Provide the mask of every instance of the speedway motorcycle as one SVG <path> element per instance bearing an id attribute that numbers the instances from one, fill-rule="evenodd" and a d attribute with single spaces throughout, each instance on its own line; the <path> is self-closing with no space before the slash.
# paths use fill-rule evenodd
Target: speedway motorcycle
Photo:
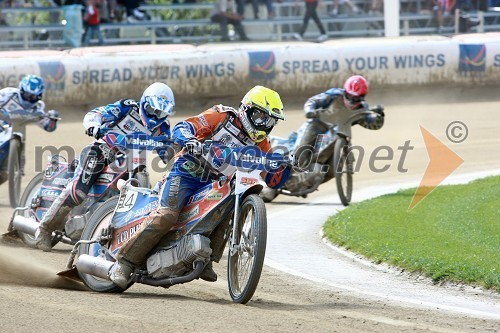
<path id="1" fill-rule="evenodd" d="M 62 242 L 73 245 L 79 240 L 86 224 L 93 212 L 108 199 L 118 195 L 117 183 L 119 179 L 136 179 L 141 186 L 150 187 L 149 175 L 146 169 L 146 156 L 145 151 L 163 147 L 167 148 L 172 141 L 164 137 L 153 137 L 140 133 L 125 135 L 117 133 L 109 132 L 102 138 L 112 146 L 130 148 L 130 154 L 118 153 L 114 162 L 105 167 L 100 173 L 97 179 L 90 189 L 87 198 L 78 206 L 72 210 L 59 230 L 54 231 L 52 235 L 52 245 Z M 19 236 L 28 246 L 36 248 L 35 236 L 40 222 L 48 209 L 70 181 L 79 174 L 79 157 L 70 163 L 58 155 L 50 156 L 48 165 L 44 172 L 38 174 L 30 181 L 21 198 L 19 207 L 14 210 L 9 226 L 7 236 Z M 135 156 L 134 151 L 139 153 Z"/>
<path id="2" fill-rule="evenodd" d="M 8 116 L 10 124 L 0 120 L 0 184 L 8 180 L 9 192 L 9 199 L 10 205 L 14 208 L 18 206 L 21 195 L 21 181 L 24 174 L 25 154 L 25 126 L 27 122 L 35 122 L 47 118 L 61 120 L 57 117 L 50 117 L 42 112 L 31 112 L 24 110 L 18 110 L 14 111 L 10 111 Z"/>
<path id="3" fill-rule="evenodd" d="M 354 162 L 355 158 L 351 152 L 352 138 L 352 126 L 369 115 L 382 112 L 384 108 L 379 105 L 369 110 L 346 110 L 334 112 L 330 109 L 317 111 L 317 116 L 310 121 L 320 122 L 322 128 L 326 128 L 325 132 L 317 135 L 315 146 L 300 146 L 301 139 L 304 134 L 307 123 L 303 124 L 297 132 L 293 132 L 286 138 L 271 136 L 271 143 L 273 151 L 293 155 L 299 160 L 305 155 L 310 170 L 290 178 L 281 189 L 276 190 L 265 187 L 260 195 L 265 202 L 270 202 L 280 194 L 305 197 L 309 194 L 317 190 L 320 185 L 334 178 L 341 203 L 346 206 L 350 203 L 353 189 Z M 322 115 L 327 116 L 330 122 L 323 120 Z M 311 178 L 308 173 L 314 175 Z"/>
<path id="4" fill-rule="evenodd" d="M 262 153 L 257 147 L 229 148 L 209 141 L 199 161 L 217 175 L 214 180 L 191 196 L 179 216 L 178 221 L 149 254 L 144 265 L 136 268 L 126 289 L 136 283 L 167 288 L 174 285 L 189 282 L 199 277 L 206 265 L 212 261 L 219 262 L 228 242 L 228 285 L 230 296 L 234 302 L 243 304 L 249 301 L 257 288 L 263 265 L 266 248 L 267 220 L 265 205 L 259 195 L 262 188 L 260 174 L 266 168 L 276 168 L 287 162 L 282 155 Z M 120 196 L 109 200 L 97 209 L 85 227 L 81 239 L 74 247 L 67 264 L 68 270 L 58 274 L 65 276 L 78 276 L 91 290 L 99 292 L 123 292 L 124 290 L 109 280 L 108 273 L 115 260 L 115 255 L 124 243 L 139 229 L 147 216 L 158 207 L 160 198 L 157 191 L 133 186 L 134 180 L 130 179 L 121 188 Z"/>

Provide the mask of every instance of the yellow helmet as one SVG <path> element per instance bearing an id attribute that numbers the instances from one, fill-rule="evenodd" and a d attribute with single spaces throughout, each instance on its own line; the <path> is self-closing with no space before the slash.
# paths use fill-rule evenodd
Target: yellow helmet
<path id="1" fill-rule="evenodd" d="M 268 136 L 278 120 L 285 120 L 285 115 L 283 109 L 283 104 L 278 93 L 268 88 L 261 86 L 255 86 L 244 96 L 241 102 L 238 114 L 238 117 L 251 140 L 257 143 L 261 142 Z"/>

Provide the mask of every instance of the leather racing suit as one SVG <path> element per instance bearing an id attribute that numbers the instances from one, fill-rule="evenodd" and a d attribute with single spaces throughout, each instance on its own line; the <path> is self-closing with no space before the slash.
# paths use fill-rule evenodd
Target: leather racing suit
<path id="1" fill-rule="evenodd" d="M 344 105 L 344 100 L 345 90 L 338 88 L 332 88 L 324 92 L 311 97 L 304 103 L 304 110 L 306 117 L 310 119 L 303 125 L 299 131 L 303 131 L 302 135 L 299 140 L 295 145 L 295 152 L 299 147 L 314 146 L 318 134 L 324 133 L 329 129 L 318 118 L 321 111 L 321 119 L 329 123 L 335 123 L 329 116 L 335 113 L 340 112 L 348 113 L 354 111 Z M 317 173 L 311 172 L 302 174 L 294 173 L 287 184 L 287 190 L 296 191 L 305 186 L 310 186 L 316 181 Z M 370 130 L 378 130 L 384 125 L 384 115 L 383 111 L 375 111 L 375 114 L 368 115 L 354 123 Z M 318 166 L 313 163 L 307 164 L 310 159 L 310 155 L 303 153 L 299 155 L 298 165 L 310 171 L 316 170 Z M 359 106 L 354 110 L 368 110 L 369 108 L 367 101 L 362 101 Z"/>
<path id="2" fill-rule="evenodd" d="M 40 233 L 44 232 L 50 234 L 55 230 L 61 229 L 65 218 L 72 208 L 81 204 L 86 197 L 91 187 L 103 169 L 114 161 L 117 151 L 127 154 L 136 153 L 133 149 L 127 149 L 122 146 L 113 145 L 113 141 L 106 133 L 101 133 L 102 137 L 96 140 L 84 148 L 80 156 L 80 161 L 73 178 L 45 214 L 40 224 Z M 100 131 L 107 128 L 112 128 L 115 133 L 123 134 L 142 133 L 149 136 L 165 136 L 170 138 L 170 123 L 166 119 L 162 124 L 152 131 L 148 130 L 143 124 L 140 117 L 138 103 L 132 99 L 122 99 L 112 104 L 96 108 L 87 113 L 83 122 L 84 126 L 87 130 L 92 127 L 96 128 Z M 165 162 L 167 150 L 156 151 Z"/>
<path id="3" fill-rule="evenodd" d="M 53 118 L 51 119 L 49 114 L 44 111 L 45 105 L 44 101 L 39 101 L 33 104 L 19 100 L 19 88 L 8 87 L 0 90 L 0 131 L 2 131 L 5 125 L 13 125 L 13 131 L 21 134 L 21 142 L 23 154 L 21 154 L 21 172 L 24 173 L 25 158 L 24 149 L 26 130 L 26 123 L 36 122 L 38 126 L 48 132 L 52 132 L 56 130 L 57 124 L 57 119 Z M 7 180 L 7 158 L 1 166 L 0 164 L 0 184 Z M 56 111 L 48 111 L 52 113 Z"/>
<path id="4" fill-rule="evenodd" d="M 144 227 L 125 243 L 117 254 L 117 259 L 121 262 L 133 267 L 142 264 L 146 256 L 177 221 L 179 213 L 186 204 L 190 196 L 213 180 L 203 172 L 193 172 L 201 169 L 193 166 L 193 162 L 186 157 L 185 148 L 176 157 L 171 171 L 164 183 L 161 190 L 161 200 L 159 208 L 149 216 L 144 223 Z M 173 134 L 175 142 L 184 147 L 187 141 L 194 138 L 201 142 L 208 140 L 212 140 L 220 142 L 224 145 L 234 148 L 255 145 L 248 137 L 236 115 L 236 110 L 230 107 L 217 105 L 196 116 L 188 118 L 174 127 Z M 277 169 L 267 172 L 264 179 L 270 188 L 279 188 L 285 183 L 291 172 L 291 168 L 281 166 Z M 269 152 L 272 148 L 267 138 L 256 145 L 264 152 Z"/>

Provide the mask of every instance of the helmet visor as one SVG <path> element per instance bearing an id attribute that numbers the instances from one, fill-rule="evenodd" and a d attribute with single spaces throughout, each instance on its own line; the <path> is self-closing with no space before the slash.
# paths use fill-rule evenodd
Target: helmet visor
<path id="1" fill-rule="evenodd" d="M 365 95 L 356 96 L 348 93 L 346 91 L 345 97 L 346 95 L 346 99 L 347 99 L 352 103 L 359 103 L 365 100 Z"/>
<path id="2" fill-rule="evenodd" d="M 30 103 L 34 103 L 38 102 L 42 98 L 41 94 L 37 95 L 27 92 L 23 89 L 21 89 L 20 93 L 23 100 L 28 102 Z"/>
<path id="3" fill-rule="evenodd" d="M 251 108 L 249 114 L 250 112 L 250 118 L 252 122 L 257 129 L 263 129 L 261 130 L 271 129 L 276 125 L 277 121 L 277 120 L 266 113 L 258 109 L 254 108 Z"/>
<path id="4" fill-rule="evenodd" d="M 163 119 L 172 114 L 172 112 L 174 105 L 173 103 L 169 101 L 152 98 L 148 98 L 144 104 L 144 109 L 145 113 L 149 116 L 154 116 L 159 119 Z"/>

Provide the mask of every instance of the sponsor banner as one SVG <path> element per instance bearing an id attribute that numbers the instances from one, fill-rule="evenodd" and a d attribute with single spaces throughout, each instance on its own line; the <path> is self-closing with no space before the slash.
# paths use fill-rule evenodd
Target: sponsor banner
<path id="1" fill-rule="evenodd" d="M 223 96 L 240 96 L 255 84 L 264 84 L 274 88 L 282 95 L 297 95 L 341 85 L 346 77 L 355 73 L 364 75 L 376 86 L 405 85 L 433 85 L 447 83 L 458 85 L 497 85 L 500 81 L 500 36 L 497 32 L 484 34 L 462 35 L 449 38 L 438 36 L 430 36 L 336 40 L 320 44 L 312 43 L 272 43 L 237 46 L 230 45 L 180 46 L 176 48 L 135 48 L 120 53 L 114 47 L 96 49 L 95 53 L 80 51 L 44 53 L 14 53 L 12 57 L 3 52 L 0 56 L 0 87 L 17 86 L 21 77 L 29 73 L 39 74 L 44 78 L 47 88 L 45 99 L 47 103 L 82 105 L 99 102 L 110 102 L 123 98 L 139 98 L 144 88 L 154 81 L 167 82 L 179 98 L 197 98 Z"/>

